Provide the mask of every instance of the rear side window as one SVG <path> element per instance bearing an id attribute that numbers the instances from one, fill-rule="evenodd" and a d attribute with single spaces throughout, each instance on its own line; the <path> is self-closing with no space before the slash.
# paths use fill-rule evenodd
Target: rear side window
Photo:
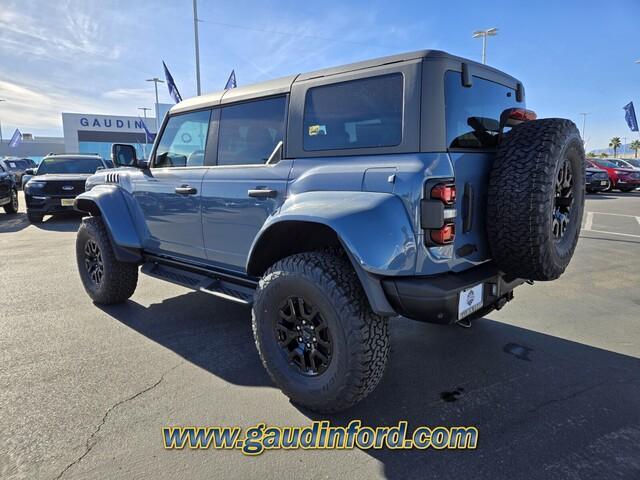
<path id="1" fill-rule="evenodd" d="M 473 77 L 472 87 L 462 87 L 461 72 L 448 71 L 445 75 L 445 103 L 447 143 L 449 148 L 476 149 L 490 149 L 496 147 L 500 115 L 506 109 L 516 107 L 524 108 L 523 103 L 517 104 L 515 90 L 497 83 L 477 77 Z M 505 128 L 505 132 L 509 130 Z"/>
<path id="2" fill-rule="evenodd" d="M 162 133 L 156 152 L 154 167 L 169 167 L 204 166 L 205 150 L 211 112 L 209 109 L 170 117 Z"/>
<path id="3" fill-rule="evenodd" d="M 275 147 L 283 138 L 286 104 L 286 97 L 277 97 L 224 107 L 221 112 L 218 154 L 218 165 L 239 165 L 264 164 L 272 153 Z"/>
<path id="4" fill-rule="evenodd" d="M 386 147 L 399 145 L 402 140 L 403 96 L 403 75 L 399 73 L 310 88 L 305 97 L 303 143 L 304 151 L 351 149 L 358 148 Z"/>

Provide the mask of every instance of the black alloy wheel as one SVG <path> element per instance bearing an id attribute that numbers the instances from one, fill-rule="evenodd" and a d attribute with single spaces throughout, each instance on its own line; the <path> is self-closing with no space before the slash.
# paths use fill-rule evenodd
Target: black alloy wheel
<path id="1" fill-rule="evenodd" d="M 300 296 L 292 296 L 280 305 L 278 312 L 279 317 L 275 323 L 275 333 L 278 344 L 289 365 L 296 371 L 307 376 L 316 376 L 322 374 L 328 367 L 331 361 L 332 353 L 332 340 L 328 325 L 315 306 Z"/>
<path id="2" fill-rule="evenodd" d="M 565 158 L 557 173 L 555 184 L 555 193 L 552 224 L 552 231 L 554 239 L 559 240 L 563 238 L 571 220 L 571 209 L 573 204 L 574 192 L 574 181 L 571 163 L 569 159 Z"/>
<path id="3" fill-rule="evenodd" d="M 95 241 L 90 239 L 86 242 L 84 250 L 84 259 L 85 267 L 91 280 L 96 286 L 100 286 L 102 282 L 104 274 L 104 265 L 101 251 L 98 245 Z"/>

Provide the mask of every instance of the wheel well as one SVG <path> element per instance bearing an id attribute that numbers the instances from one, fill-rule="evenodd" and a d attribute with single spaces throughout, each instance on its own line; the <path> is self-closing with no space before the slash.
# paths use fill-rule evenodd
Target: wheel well
<path id="1" fill-rule="evenodd" d="M 343 250 L 342 245 L 336 233 L 332 228 L 320 223 L 299 221 L 282 221 L 272 226 L 263 234 L 255 248 L 247 267 L 247 272 L 254 276 L 260 276 L 272 265 L 279 260 L 294 254 L 326 248 L 338 248 Z"/>
<path id="2" fill-rule="evenodd" d="M 77 209 L 81 211 L 90 213 L 93 216 L 101 216 L 101 212 L 96 203 L 91 200 L 85 199 L 77 199 Z"/>

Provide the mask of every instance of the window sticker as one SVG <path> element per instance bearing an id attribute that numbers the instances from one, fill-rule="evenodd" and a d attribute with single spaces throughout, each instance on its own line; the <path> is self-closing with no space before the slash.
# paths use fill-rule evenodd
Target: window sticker
<path id="1" fill-rule="evenodd" d="M 327 135 L 326 126 L 327 125 L 310 125 L 308 129 L 308 135 L 310 136 L 323 135 Z"/>

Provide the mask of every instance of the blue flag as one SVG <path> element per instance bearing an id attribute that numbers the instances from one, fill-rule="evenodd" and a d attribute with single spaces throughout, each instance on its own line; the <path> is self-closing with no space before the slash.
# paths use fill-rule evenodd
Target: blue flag
<path id="1" fill-rule="evenodd" d="M 16 147 L 21 143 L 22 139 L 22 134 L 17 127 L 13 134 L 8 145 L 11 149 Z"/>
<path id="2" fill-rule="evenodd" d="M 623 107 L 625 111 L 625 119 L 631 131 L 638 132 L 638 124 L 633 103 L 633 101 Z"/>
<path id="3" fill-rule="evenodd" d="M 156 134 L 151 133 L 148 129 L 142 118 L 138 117 L 145 132 L 145 142 L 148 144 L 153 143 L 155 140 Z"/>
<path id="4" fill-rule="evenodd" d="M 233 69 L 229 77 L 225 86 L 225 90 L 238 87 L 237 86 L 235 72 Z"/>
<path id="5" fill-rule="evenodd" d="M 176 103 L 182 102 L 182 98 L 178 90 L 173 78 L 170 73 L 164 61 L 163 60 L 163 65 L 167 84 L 169 93 Z"/>

